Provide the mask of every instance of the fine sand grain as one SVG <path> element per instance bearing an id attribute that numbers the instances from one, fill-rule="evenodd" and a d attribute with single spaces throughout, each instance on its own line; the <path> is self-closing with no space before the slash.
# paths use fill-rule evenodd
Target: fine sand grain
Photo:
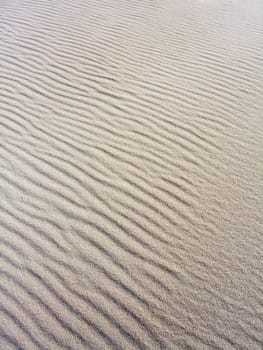
<path id="1" fill-rule="evenodd" d="M 0 0 L 0 318 L 0 349 L 72 349 L 76 350 L 93 349 L 263 349 L 263 232 L 262 227 L 263 185 L 263 0 Z"/>

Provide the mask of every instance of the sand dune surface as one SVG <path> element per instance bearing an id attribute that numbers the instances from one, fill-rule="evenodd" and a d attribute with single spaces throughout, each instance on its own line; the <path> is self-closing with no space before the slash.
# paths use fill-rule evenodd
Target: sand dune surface
<path id="1" fill-rule="evenodd" d="M 263 197 L 263 2 L 259 0 L 74 0 L 0 0 L 0 325 L 0 349 L 201 349 L 263 349 L 263 231 L 262 219 Z"/>

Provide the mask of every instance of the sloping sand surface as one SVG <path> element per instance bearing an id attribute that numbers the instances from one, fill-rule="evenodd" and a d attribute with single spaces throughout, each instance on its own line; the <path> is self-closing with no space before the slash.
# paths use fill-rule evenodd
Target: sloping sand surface
<path id="1" fill-rule="evenodd" d="M 263 195 L 263 0 L 0 0 L 0 323 L 0 349 L 77 349 L 263 349 L 263 230 L 262 219 Z"/>

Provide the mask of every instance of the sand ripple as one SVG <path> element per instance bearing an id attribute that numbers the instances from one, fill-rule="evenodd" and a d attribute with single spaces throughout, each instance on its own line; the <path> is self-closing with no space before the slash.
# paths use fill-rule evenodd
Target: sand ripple
<path id="1" fill-rule="evenodd" d="M 20 0 L 16 1 L 0 1 L 0 205 L 0 349 L 262 349 L 263 236 L 261 212 L 263 205 L 262 171 L 263 101 L 263 2 L 259 0 L 228 1 L 174 0 L 152 1 L 105 0 L 77 1 Z"/>

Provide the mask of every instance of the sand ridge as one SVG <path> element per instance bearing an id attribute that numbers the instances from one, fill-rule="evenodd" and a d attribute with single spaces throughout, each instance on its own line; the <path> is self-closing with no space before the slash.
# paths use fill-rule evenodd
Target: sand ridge
<path id="1" fill-rule="evenodd" d="M 230 1 L 180 0 L 149 1 L 107 0 L 77 1 L 49 0 L 0 1 L 0 304 L 0 349 L 262 349 L 263 227 L 262 219 L 263 195 L 262 180 L 263 40 L 263 3 L 259 0 Z"/>

